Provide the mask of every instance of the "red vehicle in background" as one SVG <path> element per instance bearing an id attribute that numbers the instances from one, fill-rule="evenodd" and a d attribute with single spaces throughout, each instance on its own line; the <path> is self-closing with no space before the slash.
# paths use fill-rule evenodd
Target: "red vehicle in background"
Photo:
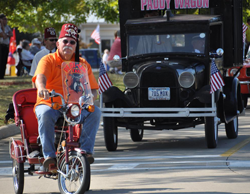
<path id="1" fill-rule="evenodd" d="M 249 96 L 250 98 L 250 57 L 243 62 L 243 66 L 231 67 L 233 68 L 228 69 L 228 75 L 231 77 L 235 76 L 236 77 L 239 79 L 241 87 L 241 91 L 243 102 L 244 100 L 244 104 L 245 108 L 247 106 L 248 98 Z"/>

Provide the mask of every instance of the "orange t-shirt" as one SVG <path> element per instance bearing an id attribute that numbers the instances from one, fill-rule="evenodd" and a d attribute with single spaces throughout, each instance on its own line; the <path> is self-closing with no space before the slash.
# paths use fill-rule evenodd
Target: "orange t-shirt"
<path id="1" fill-rule="evenodd" d="M 53 89 L 56 93 L 59 93 L 63 95 L 62 81 L 61 70 L 61 64 L 66 61 L 62 59 L 59 54 L 58 49 L 55 53 L 49 54 L 43 57 L 39 62 L 37 68 L 31 82 L 35 82 L 38 74 L 44 74 L 46 78 L 46 90 L 47 88 L 50 93 Z M 96 80 L 94 76 L 90 65 L 85 59 L 81 58 L 80 59 L 80 63 L 82 63 L 86 65 L 88 69 L 88 75 L 91 88 L 92 89 L 98 89 L 98 85 Z M 36 106 L 40 104 L 45 104 L 49 106 L 51 106 L 51 97 L 47 100 L 45 100 L 37 95 L 37 101 L 35 105 Z M 61 98 L 59 97 L 54 97 L 52 102 L 57 102 L 61 104 Z M 71 60 L 71 61 L 75 61 L 75 56 L 74 54 Z"/>

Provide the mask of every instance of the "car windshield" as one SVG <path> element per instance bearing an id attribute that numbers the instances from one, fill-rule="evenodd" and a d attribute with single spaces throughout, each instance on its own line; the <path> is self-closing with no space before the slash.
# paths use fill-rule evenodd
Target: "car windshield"
<path id="1" fill-rule="evenodd" d="M 158 34 L 150 35 L 130 35 L 128 39 L 129 49 L 129 56 L 141 55 L 142 54 L 165 53 L 194 53 L 192 54 L 199 53 L 204 54 L 205 50 L 205 46 L 206 34 L 204 33 L 188 33 L 184 34 L 164 34 L 156 35 Z"/>

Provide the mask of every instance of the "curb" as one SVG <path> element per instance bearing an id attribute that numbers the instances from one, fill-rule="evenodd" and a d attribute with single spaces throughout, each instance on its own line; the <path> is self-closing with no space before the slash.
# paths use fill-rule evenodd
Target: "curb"
<path id="1" fill-rule="evenodd" d="M 10 124 L 5 126 L 0 127 L 0 139 L 2 139 L 12 136 L 19 134 L 20 134 L 20 129 L 14 124 Z"/>

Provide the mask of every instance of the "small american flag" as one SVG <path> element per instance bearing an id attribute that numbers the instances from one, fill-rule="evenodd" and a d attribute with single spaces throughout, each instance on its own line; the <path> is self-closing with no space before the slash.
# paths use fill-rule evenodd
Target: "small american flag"
<path id="1" fill-rule="evenodd" d="M 106 90 L 113 85 L 112 84 L 112 83 L 106 71 L 103 63 L 101 61 L 99 76 L 98 80 L 99 86 L 99 94 L 103 93 Z"/>
<path id="2" fill-rule="evenodd" d="M 94 39 L 97 44 L 100 44 L 100 27 L 101 26 L 97 25 L 96 29 L 92 32 L 91 37 L 92 38 Z"/>
<path id="3" fill-rule="evenodd" d="M 210 90 L 210 94 L 211 94 L 222 87 L 223 86 L 225 85 L 224 81 L 215 63 L 215 61 L 213 58 L 211 65 L 211 72 L 210 85 L 211 89 Z"/>
<path id="4" fill-rule="evenodd" d="M 246 36 L 246 32 L 248 28 L 246 24 L 243 23 L 242 29 L 243 35 L 243 44 L 245 42 Z"/>

